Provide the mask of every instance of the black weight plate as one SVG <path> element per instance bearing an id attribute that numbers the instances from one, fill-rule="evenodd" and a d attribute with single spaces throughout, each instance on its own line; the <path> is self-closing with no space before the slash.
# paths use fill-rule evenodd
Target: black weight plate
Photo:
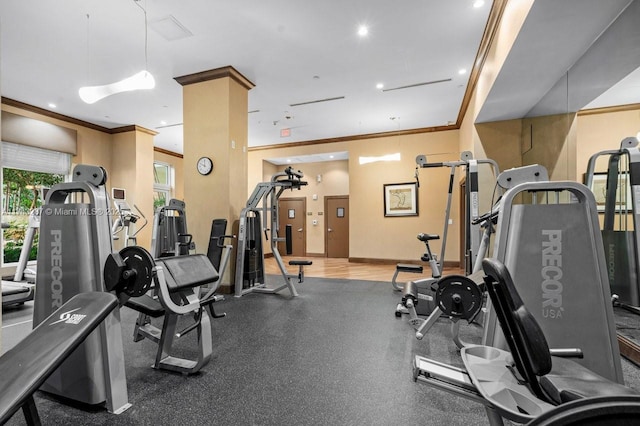
<path id="1" fill-rule="evenodd" d="M 136 246 L 122 248 L 119 252 L 126 266 L 126 269 L 134 271 L 133 276 L 128 279 L 123 279 L 123 286 L 118 290 L 132 297 L 138 297 L 144 295 L 151 287 L 153 283 L 155 262 L 152 257 L 144 248 Z"/>
<path id="2" fill-rule="evenodd" d="M 467 277 L 456 275 L 452 275 L 443 278 L 438 281 L 438 288 L 435 294 L 435 300 L 441 311 L 446 315 L 452 318 L 464 319 L 471 321 L 479 312 L 482 307 L 482 294 L 477 284 Z"/>

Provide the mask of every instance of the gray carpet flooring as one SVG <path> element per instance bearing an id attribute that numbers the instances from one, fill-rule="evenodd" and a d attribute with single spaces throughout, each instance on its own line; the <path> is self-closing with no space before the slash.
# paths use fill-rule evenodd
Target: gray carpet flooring
<path id="1" fill-rule="evenodd" d="M 59 399 L 41 392 L 36 393 L 36 400 L 44 425 L 406 425 L 488 425 L 483 406 L 412 381 L 411 360 L 417 354 L 460 366 L 459 354 L 449 336 L 450 321 L 441 319 L 422 341 L 418 341 L 405 318 L 395 319 L 394 310 L 399 297 L 388 282 L 319 279 L 307 278 L 304 284 L 298 285 L 299 297 L 295 298 L 274 295 L 250 294 L 238 299 L 228 296 L 226 301 L 216 304 L 216 310 L 227 312 L 227 318 L 212 320 L 213 354 L 210 363 L 197 375 L 185 376 L 150 368 L 157 346 L 149 341 L 134 343 L 131 338 L 136 314 L 127 308 L 121 310 L 130 409 L 117 416 L 109 414 L 99 407 L 79 407 L 61 403 Z M 177 342 L 181 356 L 194 357 L 195 337 L 191 333 Z M 481 332 L 478 327 L 465 325 L 461 327 L 461 339 L 479 344 Z M 623 360 L 627 383 L 640 390 L 637 368 Z M 24 424 L 22 413 L 16 413 L 8 425 Z"/>

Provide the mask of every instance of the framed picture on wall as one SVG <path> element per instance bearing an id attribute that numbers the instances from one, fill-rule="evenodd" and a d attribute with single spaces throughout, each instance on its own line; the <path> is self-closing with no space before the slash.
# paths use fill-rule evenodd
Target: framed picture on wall
<path id="1" fill-rule="evenodd" d="M 383 185 L 384 204 L 384 216 L 387 217 L 414 216 L 418 216 L 418 197 L 417 184 L 415 183 L 408 183 L 386 184 Z"/>
<path id="2" fill-rule="evenodd" d="M 616 194 L 616 211 L 625 211 L 630 212 L 632 209 L 631 186 L 628 178 L 623 175 L 618 175 L 618 184 Z M 607 172 L 596 172 L 593 176 L 592 184 L 590 188 L 594 195 L 596 202 L 598 212 L 604 212 L 605 208 L 606 200 L 607 176 Z M 623 195 L 622 188 L 626 188 L 626 194 Z"/>

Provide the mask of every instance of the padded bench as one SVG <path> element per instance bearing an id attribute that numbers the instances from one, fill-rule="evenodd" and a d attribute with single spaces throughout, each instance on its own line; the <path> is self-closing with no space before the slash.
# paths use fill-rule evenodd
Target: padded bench
<path id="1" fill-rule="evenodd" d="M 2 381 L 2 392 L 0 392 L 0 424 L 5 424 L 21 407 L 28 424 L 40 424 L 39 415 L 32 395 L 63 362 L 107 316 L 118 306 L 118 300 L 113 294 L 102 292 L 89 292 L 76 295 L 39 324 L 32 332 L 0 358 L 0 377 Z"/>
<path id="2" fill-rule="evenodd" d="M 298 283 L 302 283 L 304 280 L 304 266 L 308 266 L 312 265 L 312 261 L 308 260 L 289 260 L 289 265 L 293 266 L 297 266 L 299 267 L 298 276 Z"/>
<path id="3" fill-rule="evenodd" d="M 395 272 L 393 276 L 391 281 L 392 285 L 395 290 L 402 291 L 403 287 L 397 283 L 397 277 L 401 272 L 423 274 L 423 265 L 407 264 L 398 263 L 396 266 Z"/>

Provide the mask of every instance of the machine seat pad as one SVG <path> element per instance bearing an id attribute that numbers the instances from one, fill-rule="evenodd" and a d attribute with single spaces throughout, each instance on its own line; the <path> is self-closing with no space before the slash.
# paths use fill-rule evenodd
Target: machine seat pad
<path id="1" fill-rule="evenodd" d="M 115 295 L 104 292 L 89 292 L 77 294 L 55 311 L 14 347 L 0 357 L 0 376 L 2 380 L 2 392 L 0 392 L 0 425 L 5 423 L 84 340 L 119 304 Z"/>
<path id="2" fill-rule="evenodd" d="M 417 237 L 420 241 L 424 242 L 432 240 L 436 240 L 440 239 L 440 236 L 436 234 L 432 234 L 420 233 Z"/>
<path id="3" fill-rule="evenodd" d="M 551 372 L 540 378 L 540 385 L 547 394 L 555 403 L 560 404 L 578 399 L 600 396 L 639 395 L 639 393 L 632 389 L 611 381 L 601 376 L 581 365 L 569 359 L 556 357 L 552 357 L 552 368 Z"/>
<path id="4" fill-rule="evenodd" d="M 157 318 L 163 316 L 165 312 L 159 300 L 153 298 L 145 294 L 141 296 L 137 297 L 133 297 L 129 299 L 125 302 L 125 306 L 126 306 L 150 317 Z"/>
<path id="5" fill-rule="evenodd" d="M 423 266 L 421 265 L 407 264 L 397 264 L 396 266 L 396 270 L 400 272 L 421 273 L 423 272 Z"/>
<path id="6" fill-rule="evenodd" d="M 164 268 L 166 272 L 165 277 L 167 286 L 170 293 L 174 293 L 200 286 L 216 282 L 219 278 L 218 272 L 217 272 L 208 258 L 203 254 L 196 254 L 194 255 L 189 255 L 158 259 L 156 263 Z"/>
<path id="7" fill-rule="evenodd" d="M 289 263 L 289 265 L 296 266 L 307 266 L 312 265 L 313 262 L 309 260 L 290 260 Z"/>

